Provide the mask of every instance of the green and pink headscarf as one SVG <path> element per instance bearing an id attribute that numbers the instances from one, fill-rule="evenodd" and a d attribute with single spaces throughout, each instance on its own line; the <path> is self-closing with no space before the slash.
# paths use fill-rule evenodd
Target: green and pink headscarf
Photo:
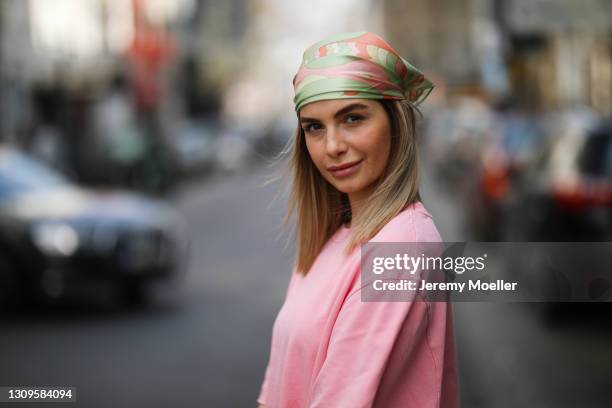
<path id="1" fill-rule="evenodd" d="M 310 46 L 304 53 L 301 65 L 293 80 L 295 94 L 294 101 L 296 113 L 306 104 L 321 100 L 354 98 L 373 99 L 407 99 L 417 106 L 429 95 L 434 86 L 421 72 L 398 54 L 386 41 L 371 32 L 353 32 L 333 35 Z"/>

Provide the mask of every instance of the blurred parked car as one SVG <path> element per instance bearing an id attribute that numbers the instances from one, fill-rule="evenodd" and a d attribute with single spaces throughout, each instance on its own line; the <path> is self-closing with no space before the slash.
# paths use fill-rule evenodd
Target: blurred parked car
<path id="1" fill-rule="evenodd" d="M 533 252 L 522 257 L 515 257 L 506 263 L 508 277 L 514 279 L 519 273 L 522 287 L 537 297 L 550 300 L 534 304 L 544 319 L 555 321 L 561 320 L 570 315 L 580 313 L 591 315 L 610 303 L 564 303 L 586 288 L 592 300 L 603 299 L 609 294 L 610 283 L 608 276 L 599 276 L 595 271 L 602 271 L 601 266 L 609 262 L 610 254 L 607 246 L 591 244 L 598 241 L 612 241 L 612 121 L 602 119 L 588 111 L 576 111 L 552 115 L 543 121 L 547 122 L 545 138 L 514 191 L 516 198 L 507 208 L 502 237 L 504 241 L 543 242 L 569 242 L 575 245 L 563 244 L 533 247 Z"/>
<path id="2" fill-rule="evenodd" d="M 510 225 L 509 237 L 513 240 L 536 241 L 612 241 L 612 124 L 610 120 L 602 120 L 590 115 L 566 115 L 559 119 L 538 157 L 530 167 L 521 188 L 521 197 L 513 211 L 515 215 Z"/>
<path id="3" fill-rule="evenodd" d="M 141 303 L 147 300 L 147 284 L 156 281 L 170 281 L 181 276 L 188 245 L 185 226 L 180 216 L 166 204 L 133 194 L 110 191 L 91 191 L 76 186 L 41 163 L 10 147 L 0 146 L 0 293 L 0 302 L 10 305 L 20 301 L 34 302 L 66 297 L 93 288 L 111 287 L 121 300 L 130 303 Z"/>

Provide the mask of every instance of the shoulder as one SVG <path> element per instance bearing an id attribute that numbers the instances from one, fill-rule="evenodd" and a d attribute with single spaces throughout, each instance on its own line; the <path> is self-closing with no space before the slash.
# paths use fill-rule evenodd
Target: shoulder
<path id="1" fill-rule="evenodd" d="M 442 240 L 435 224 L 432 216 L 419 200 L 407 206 L 397 215 L 392 219 L 369 241 L 371 242 L 441 242 Z"/>

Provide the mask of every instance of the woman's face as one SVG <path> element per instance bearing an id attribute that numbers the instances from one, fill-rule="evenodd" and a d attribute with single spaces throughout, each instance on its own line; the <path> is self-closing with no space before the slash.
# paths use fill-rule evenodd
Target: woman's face
<path id="1" fill-rule="evenodd" d="M 348 194 L 351 201 L 366 199 L 374 189 L 387 164 L 390 150 L 391 128 L 389 119 L 382 105 L 375 100 L 363 99 L 337 99 L 313 102 L 306 105 L 299 112 L 301 126 L 304 131 L 306 145 L 311 158 L 317 168 L 324 178 L 340 191 Z"/>

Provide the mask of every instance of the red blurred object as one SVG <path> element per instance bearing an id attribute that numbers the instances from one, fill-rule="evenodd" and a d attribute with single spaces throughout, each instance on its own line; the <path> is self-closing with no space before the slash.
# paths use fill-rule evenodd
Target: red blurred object
<path id="1" fill-rule="evenodd" d="M 485 169 L 482 179 L 482 189 L 487 198 L 498 201 L 507 196 L 510 187 L 508 177 L 508 171 L 500 168 L 495 168 L 493 169 Z"/>
<path id="2" fill-rule="evenodd" d="M 574 184 L 558 184 L 553 186 L 553 193 L 556 201 L 563 207 L 569 210 L 579 211 L 589 207 L 601 206 L 612 207 L 612 183 L 601 181 L 593 181 L 581 180 Z"/>
<path id="3" fill-rule="evenodd" d="M 132 81 L 137 106 L 144 110 L 156 110 L 163 95 L 160 80 L 161 71 L 174 54 L 174 45 L 172 39 L 162 27 L 155 26 L 149 21 L 144 13 L 144 0 L 133 0 L 134 28 L 134 38 L 128 50 L 128 56 L 131 63 L 133 72 Z"/>

